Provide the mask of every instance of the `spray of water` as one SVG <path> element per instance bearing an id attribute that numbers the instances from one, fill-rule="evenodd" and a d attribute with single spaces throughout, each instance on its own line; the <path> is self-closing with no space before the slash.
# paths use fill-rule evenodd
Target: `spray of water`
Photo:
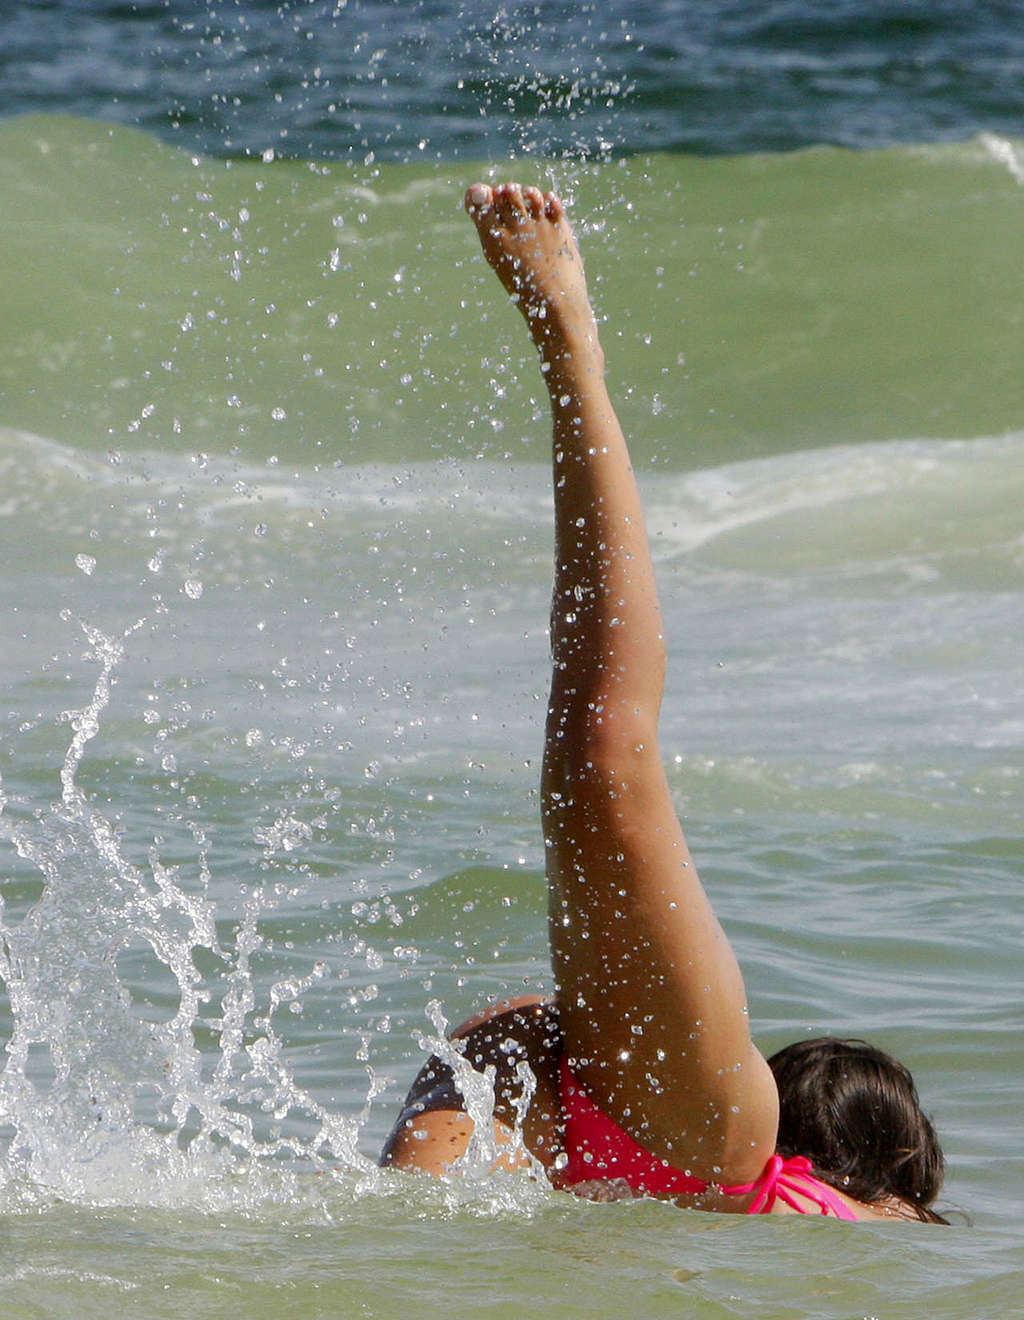
<path id="1" fill-rule="evenodd" d="M 328 1111 L 297 1083 L 288 1068 L 272 1018 L 279 1004 L 293 1001 L 324 975 L 321 963 L 307 976 L 276 982 L 265 1005 L 258 1004 L 251 962 L 264 943 L 259 924 L 275 900 L 262 890 L 250 896 L 228 942 L 217 934 L 205 848 L 200 838 L 197 883 L 191 887 L 151 849 L 147 871 L 128 861 L 115 827 L 81 789 L 76 779 L 88 744 L 97 734 L 125 642 L 82 622 L 90 648 L 86 657 L 101 667 L 90 700 L 83 708 L 64 713 L 73 733 L 60 771 L 61 795 L 49 808 L 26 813 L 0 791 L 0 834 L 38 871 L 43 884 L 39 898 L 18 922 L 0 906 L 0 972 L 10 1003 L 13 1027 L 0 1080 L 0 1129 L 11 1133 L 0 1169 L 2 1183 L 31 1184 L 54 1196 L 103 1202 L 179 1203 L 197 1193 L 206 1201 L 214 1185 L 232 1201 L 265 1195 L 270 1183 L 252 1177 L 263 1170 L 281 1193 L 285 1156 L 322 1170 L 368 1173 L 373 1167 L 357 1150 L 358 1121 Z M 174 1012 L 156 1020 L 142 1011 L 119 974 L 118 957 L 141 946 L 174 978 Z M 308 1136 L 267 1136 L 259 1115 L 302 1117 Z M 201 1050 L 195 1035 L 200 1020 L 217 1028 L 217 1050 Z M 221 974 L 213 978 L 200 971 L 198 956 L 215 959 Z M 210 1013 L 219 992 L 219 1017 Z"/>
<path id="2" fill-rule="evenodd" d="M 370 1084 L 361 1113 L 352 1116 L 331 1111 L 297 1081 L 273 1018 L 280 1007 L 294 1005 L 328 975 L 324 960 L 302 974 L 284 975 L 261 993 L 253 962 L 268 948 L 262 928 L 280 898 L 280 888 L 256 888 L 227 919 L 214 908 L 205 835 L 194 825 L 197 859 L 190 871 L 163 863 L 154 844 L 144 868 L 131 861 L 117 827 L 78 782 L 89 744 L 98 736 L 128 637 L 145 623 L 142 619 L 119 638 L 77 619 L 89 645 L 85 658 L 100 668 L 88 703 L 62 715 L 73 731 L 60 768 L 58 800 L 35 810 L 0 786 L 0 834 L 40 877 L 41 893 L 20 918 L 0 902 L 0 976 L 10 1004 L 12 1027 L 0 1080 L 0 1204 L 66 1199 L 75 1203 L 253 1209 L 260 1204 L 317 1200 L 323 1210 L 333 1189 L 403 1195 L 404 1176 L 385 1175 L 358 1150 L 358 1137 L 375 1099 L 387 1085 L 365 1058 Z M 433 1030 L 420 1036 L 420 1046 L 448 1062 L 476 1128 L 472 1143 L 442 1191 L 446 1204 L 485 1213 L 525 1210 L 546 1194 L 546 1180 L 537 1168 L 532 1179 L 494 1177 L 493 1074 L 474 1070 L 448 1031 L 439 1001 L 426 1008 Z M 139 951 L 167 971 L 173 988 L 160 1008 L 138 1001 L 119 964 Z M 520 1129 L 535 1083 L 525 1068 L 513 1149 L 526 1160 Z"/>

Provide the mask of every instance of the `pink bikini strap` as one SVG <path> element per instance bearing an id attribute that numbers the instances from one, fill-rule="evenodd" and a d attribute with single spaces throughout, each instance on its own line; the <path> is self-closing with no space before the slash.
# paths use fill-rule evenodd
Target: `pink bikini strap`
<path id="1" fill-rule="evenodd" d="M 808 1213 L 805 1207 L 794 1194 L 800 1194 L 817 1205 L 824 1216 L 831 1213 L 838 1218 L 851 1221 L 858 1217 L 835 1190 L 814 1175 L 811 1161 L 801 1155 L 785 1160 L 776 1153 L 768 1161 L 760 1177 L 752 1183 L 726 1189 L 729 1194 L 757 1193 L 748 1210 L 749 1214 L 769 1213 L 776 1202 L 780 1201 L 799 1213 Z"/>
<path id="2" fill-rule="evenodd" d="M 755 1214 L 768 1212 L 777 1199 L 779 1178 L 786 1166 L 786 1162 L 777 1153 L 770 1157 L 761 1174 L 755 1181 L 741 1185 L 732 1185 L 724 1189 L 728 1195 L 742 1195 L 757 1191 L 757 1194 L 747 1213 Z M 802 1171 L 810 1172 L 813 1166 L 803 1157 L 797 1157 L 789 1163 L 793 1165 L 802 1164 Z"/>

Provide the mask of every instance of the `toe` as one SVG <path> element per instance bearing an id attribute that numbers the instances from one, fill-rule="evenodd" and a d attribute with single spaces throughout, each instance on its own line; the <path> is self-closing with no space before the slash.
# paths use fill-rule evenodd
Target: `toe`
<path id="1" fill-rule="evenodd" d="M 545 213 L 548 219 L 554 222 L 557 222 L 564 218 L 564 207 L 560 198 L 553 192 L 547 192 L 544 196 Z"/>
<path id="2" fill-rule="evenodd" d="M 505 183 L 494 190 L 494 203 L 501 221 L 506 224 L 515 224 L 521 221 L 527 213 L 526 205 L 523 196 L 522 190 L 518 183 Z"/>
<path id="3" fill-rule="evenodd" d="M 475 183 L 466 192 L 464 202 L 466 211 L 472 216 L 480 215 L 489 209 L 493 201 L 491 188 L 482 183 Z"/>
<path id="4" fill-rule="evenodd" d="M 545 203 L 544 196 L 538 188 L 531 186 L 523 189 L 523 199 L 529 215 L 535 221 L 543 218 L 545 211 Z"/>

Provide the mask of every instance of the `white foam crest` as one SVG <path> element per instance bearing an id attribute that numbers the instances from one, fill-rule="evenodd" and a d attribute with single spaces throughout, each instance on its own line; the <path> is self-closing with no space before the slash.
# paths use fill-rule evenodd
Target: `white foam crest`
<path id="1" fill-rule="evenodd" d="M 465 512 L 468 522 L 483 512 L 491 519 L 549 519 L 551 502 L 547 469 L 537 464 L 516 468 L 515 499 L 510 498 L 507 465 L 462 462 L 451 458 L 406 463 L 324 464 L 303 465 L 273 458 L 260 462 L 238 456 L 150 451 L 133 454 L 91 454 L 43 437 L 0 427 L 0 518 L 21 513 L 35 517 L 44 506 L 50 506 L 59 485 L 74 499 L 87 494 L 95 518 L 95 486 L 117 488 L 120 516 L 143 524 L 146 511 L 161 501 L 178 501 L 187 487 L 192 522 L 213 524 L 246 509 L 262 517 L 291 510 L 304 516 L 324 510 L 331 515 L 358 512 L 378 514 L 383 521 L 418 511 Z"/>
<path id="2" fill-rule="evenodd" d="M 1011 525 L 1017 500 L 1012 474 L 1019 463 L 1023 435 L 962 441 L 909 440 L 832 447 L 731 464 L 657 482 L 647 498 L 648 523 L 658 556 L 682 556 L 735 543 L 737 564 L 758 572 L 842 566 L 859 570 L 865 561 L 906 561 L 907 572 L 929 573 L 929 560 L 940 561 L 952 552 L 994 549 L 1014 557 L 1020 553 L 1019 536 Z M 969 516 L 983 507 L 986 517 Z"/>
<path id="3" fill-rule="evenodd" d="M 991 133 L 981 133 L 979 140 L 986 151 L 996 162 L 1004 166 L 1019 185 L 1024 185 L 1024 163 L 1018 150 L 1010 140 Z"/>

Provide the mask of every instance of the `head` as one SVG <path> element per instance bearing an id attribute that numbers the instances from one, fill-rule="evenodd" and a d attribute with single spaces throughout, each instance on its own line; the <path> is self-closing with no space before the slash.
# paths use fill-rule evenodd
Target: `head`
<path id="1" fill-rule="evenodd" d="M 780 1095 L 780 1119 L 777 1149 L 784 1158 L 802 1154 L 812 1160 L 818 1177 L 868 1205 L 895 1197 L 915 1208 L 922 1219 L 940 1219 L 929 1207 L 941 1188 L 944 1169 L 943 1155 L 931 1123 L 921 1110 L 913 1080 L 908 1070 L 895 1058 L 860 1040 L 817 1038 L 791 1044 L 769 1059 Z"/>

